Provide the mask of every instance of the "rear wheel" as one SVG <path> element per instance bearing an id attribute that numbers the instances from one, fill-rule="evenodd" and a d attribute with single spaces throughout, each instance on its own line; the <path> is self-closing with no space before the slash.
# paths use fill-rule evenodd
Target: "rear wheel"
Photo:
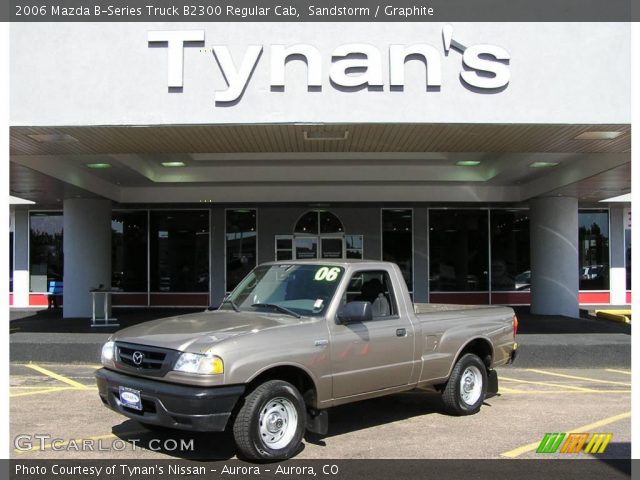
<path id="1" fill-rule="evenodd" d="M 237 446 L 243 456 L 249 459 L 288 459 L 298 452 L 304 434 L 306 422 L 306 408 L 303 398 L 295 387 L 287 382 L 279 380 L 271 380 L 262 384 L 246 396 L 243 405 L 240 409 L 233 425 L 234 438 Z"/>
<path id="2" fill-rule="evenodd" d="M 448 382 L 442 394 L 443 401 L 448 412 L 454 415 L 470 415 L 478 412 L 485 398 L 487 390 L 487 372 L 484 363 L 475 354 L 465 354 L 458 361 L 454 367 Z"/>

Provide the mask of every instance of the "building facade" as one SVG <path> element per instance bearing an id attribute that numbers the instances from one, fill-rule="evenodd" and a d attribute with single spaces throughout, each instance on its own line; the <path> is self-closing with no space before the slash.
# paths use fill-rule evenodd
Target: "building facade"
<path id="1" fill-rule="evenodd" d="M 615 198 L 630 193 L 630 28 L 622 23 L 298 24 L 80 24 L 13 24 L 11 28 L 11 194 L 33 203 L 11 206 L 11 302 L 14 307 L 47 306 L 51 282 L 64 282 L 63 316 L 78 317 L 91 315 L 91 287 L 114 288 L 114 306 L 215 306 L 257 262 L 298 258 L 365 258 L 398 262 L 416 302 L 530 305 L 534 313 L 577 316 L 579 306 L 630 304 L 630 203 Z"/>

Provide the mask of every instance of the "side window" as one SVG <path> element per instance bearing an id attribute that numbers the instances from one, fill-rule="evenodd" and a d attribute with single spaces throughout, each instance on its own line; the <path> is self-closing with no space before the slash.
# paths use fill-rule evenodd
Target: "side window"
<path id="1" fill-rule="evenodd" d="M 349 282 L 343 303 L 358 301 L 365 301 L 372 304 L 373 315 L 374 319 L 395 316 L 397 315 L 397 308 L 388 271 L 360 271 L 353 274 Z"/>

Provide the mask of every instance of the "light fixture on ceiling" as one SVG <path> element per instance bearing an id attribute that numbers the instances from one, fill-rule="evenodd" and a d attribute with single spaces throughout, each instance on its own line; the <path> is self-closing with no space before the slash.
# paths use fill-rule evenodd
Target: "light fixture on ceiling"
<path id="1" fill-rule="evenodd" d="M 456 162 L 456 165 L 459 166 L 469 167 L 473 167 L 477 166 L 481 164 L 481 162 L 476 160 L 462 160 Z"/>
<path id="2" fill-rule="evenodd" d="M 304 141 L 342 141 L 347 140 L 349 134 L 349 130 L 345 130 L 341 132 L 333 131 L 324 131 L 320 130 L 316 131 L 310 131 L 304 130 Z"/>
<path id="3" fill-rule="evenodd" d="M 186 165 L 184 162 L 180 161 L 168 161 L 166 162 L 161 162 L 161 164 L 163 167 L 170 168 L 185 167 Z"/>
<path id="4" fill-rule="evenodd" d="M 558 165 L 558 162 L 546 161 L 537 161 L 532 163 L 528 166 L 531 168 L 545 168 L 554 167 Z"/>
<path id="5" fill-rule="evenodd" d="M 625 132 L 619 131 L 587 131 L 578 135 L 574 138 L 578 140 L 611 140 L 620 136 Z"/>
<path id="6" fill-rule="evenodd" d="M 109 163 L 104 163 L 100 162 L 98 163 L 87 163 L 86 166 L 91 169 L 106 169 L 111 168 L 112 165 Z"/>
<path id="7" fill-rule="evenodd" d="M 26 135 L 30 138 L 38 142 L 43 143 L 59 143 L 78 142 L 78 139 L 70 135 L 66 134 L 54 133 L 49 134 L 32 134 Z"/>

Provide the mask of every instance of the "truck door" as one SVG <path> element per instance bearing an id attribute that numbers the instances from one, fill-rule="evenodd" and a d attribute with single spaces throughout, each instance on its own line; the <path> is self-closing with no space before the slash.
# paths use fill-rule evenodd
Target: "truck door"
<path id="1" fill-rule="evenodd" d="M 397 301 L 390 278 L 390 272 L 382 269 L 357 271 L 353 273 L 342 296 L 342 304 L 352 301 L 369 301 L 373 306 L 374 318 L 370 321 L 346 325 L 338 325 L 333 318 L 328 320 L 331 331 L 331 350 L 333 373 L 333 388 L 334 398 L 340 398 L 408 384 L 412 373 L 414 354 L 414 336 L 413 327 L 406 315 L 399 313 Z"/>

